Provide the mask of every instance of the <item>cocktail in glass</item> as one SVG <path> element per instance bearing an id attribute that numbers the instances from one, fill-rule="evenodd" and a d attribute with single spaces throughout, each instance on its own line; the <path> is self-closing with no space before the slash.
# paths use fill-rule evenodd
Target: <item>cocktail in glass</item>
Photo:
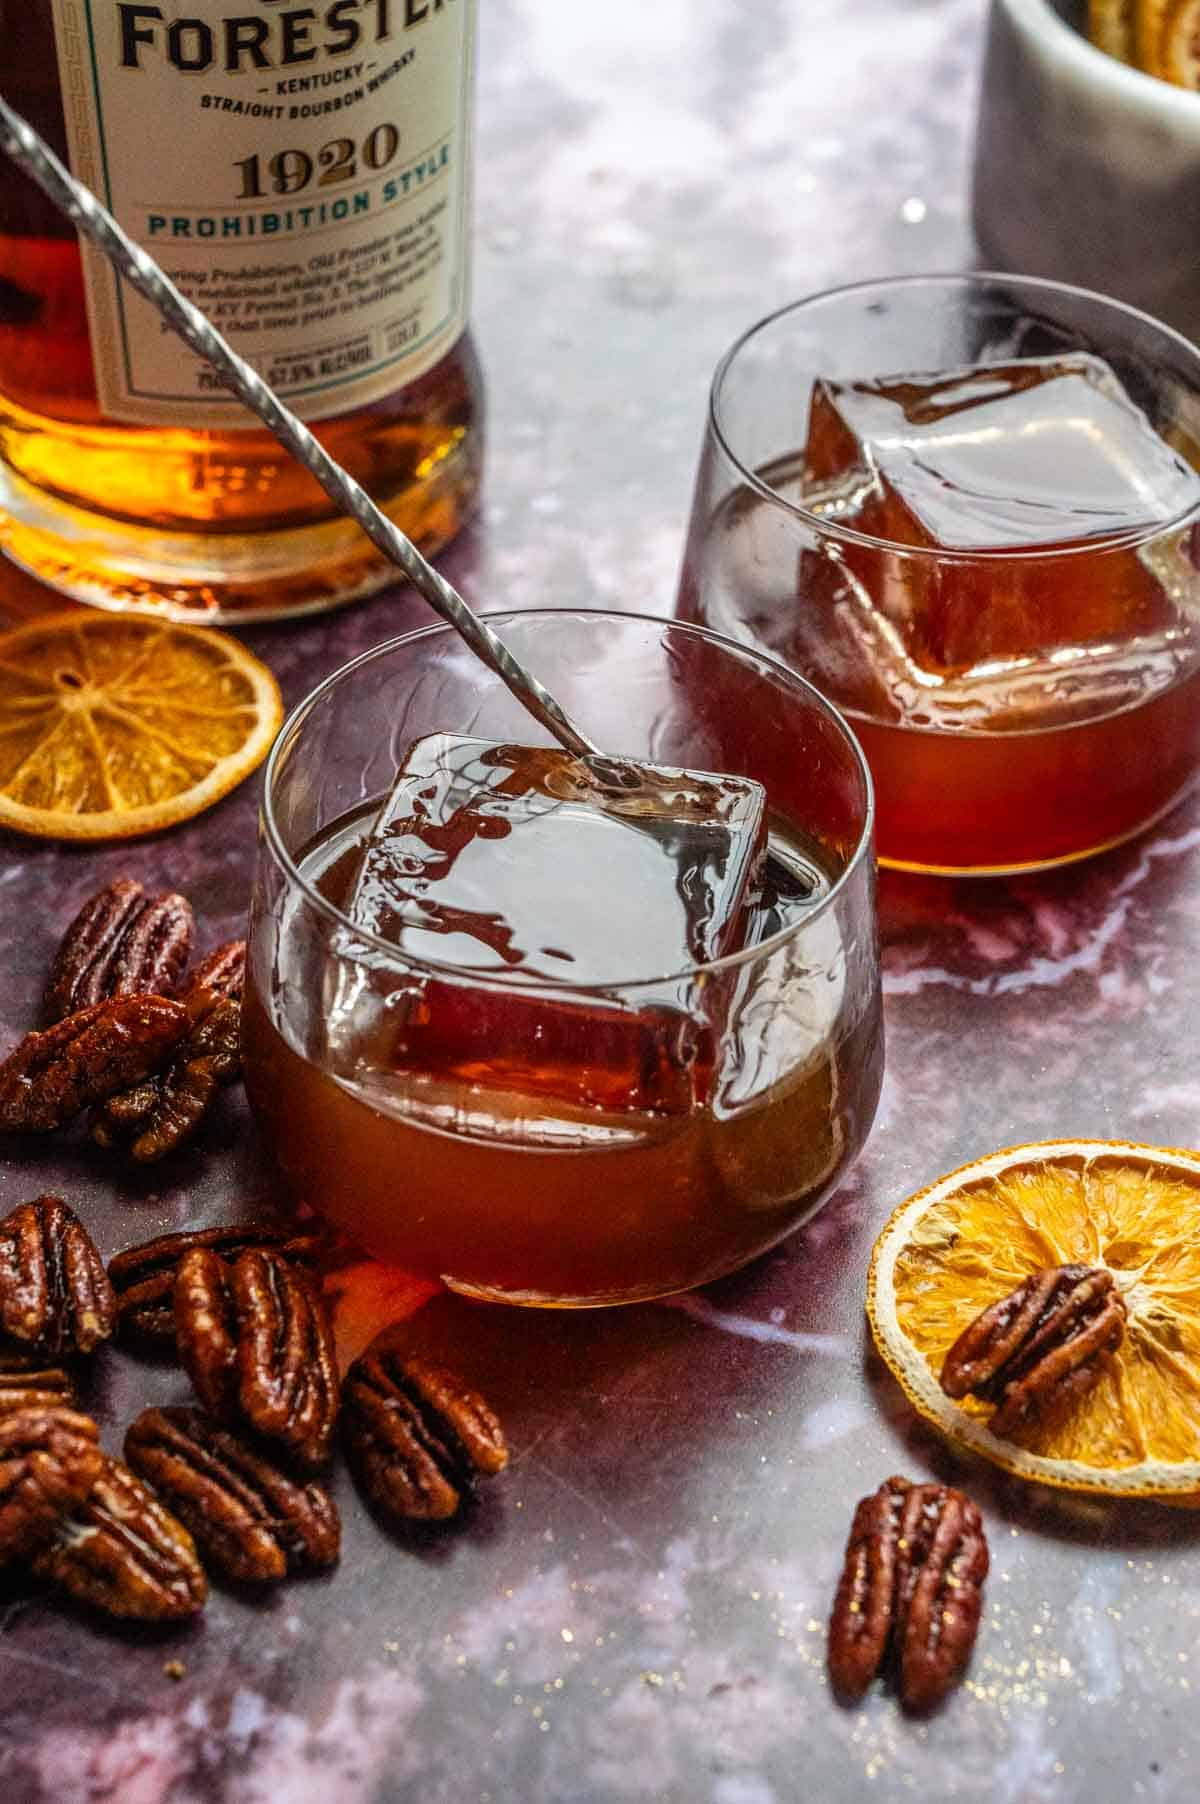
<path id="1" fill-rule="evenodd" d="M 869 283 L 806 300 L 756 325 L 729 352 L 716 373 L 680 591 L 679 613 L 786 659 L 845 711 L 869 758 L 877 790 L 880 861 L 917 870 L 988 873 L 1051 865 L 1100 851 L 1144 827 L 1170 807 L 1193 781 L 1200 757 L 1200 351 L 1137 311 L 1080 290 L 1010 276 L 968 275 Z"/>
<path id="2" fill-rule="evenodd" d="M 574 1306 L 632 1301 L 715 1279 L 772 1245 L 821 1205 L 862 1145 L 877 1103 L 882 1055 L 869 776 L 851 734 L 811 687 L 771 659 L 696 627 L 624 615 L 566 611 L 503 616 L 496 628 L 607 752 L 763 786 L 766 846 L 723 954 L 675 958 L 670 934 L 695 930 L 697 860 L 687 853 L 664 892 L 659 864 L 681 844 L 654 821 L 625 823 L 588 852 L 589 810 L 560 819 L 559 753 L 445 627 L 428 628 L 370 652 L 322 684 L 285 726 L 268 769 L 244 1008 L 245 1074 L 254 1111 L 294 1192 L 374 1252 L 479 1298 Z M 529 795 L 570 852 L 533 887 L 520 864 L 521 894 L 485 888 L 493 837 L 507 857 L 520 847 Z M 371 859 L 393 842 L 440 878 L 421 906 L 371 907 Z M 482 771 L 497 788 L 477 813 L 445 798 Z M 470 901 L 479 869 L 485 885 L 465 914 L 453 914 L 445 877 Z"/>

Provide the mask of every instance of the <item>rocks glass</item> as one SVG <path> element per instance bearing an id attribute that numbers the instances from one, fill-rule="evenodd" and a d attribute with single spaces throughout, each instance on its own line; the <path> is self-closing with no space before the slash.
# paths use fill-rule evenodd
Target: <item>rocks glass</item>
<path id="1" fill-rule="evenodd" d="M 816 296 L 760 322 L 735 344 L 716 370 L 680 591 L 679 612 L 798 668 L 846 713 L 869 759 L 878 797 L 880 861 L 917 871 L 992 873 L 1054 865 L 1115 845 L 1164 813 L 1193 781 L 1200 755 L 1200 477 L 1200 351 L 1131 307 L 1043 280 L 981 274 L 877 281 Z"/>
<path id="2" fill-rule="evenodd" d="M 503 615 L 496 628 L 607 752 L 758 780 L 767 792 L 771 841 L 740 949 L 708 962 L 648 971 L 633 938 L 612 941 L 609 968 L 585 984 L 503 969 L 483 971 L 413 954 L 358 924 L 351 912 L 364 841 L 410 745 L 427 734 L 460 733 L 515 744 L 547 743 L 508 692 L 440 625 L 415 632 L 364 655 L 329 678 L 290 717 L 268 765 L 249 947 L 243 1042 L 248 1094 L 271 1148 L 297 1194 L 373 1252 L 483 1299 L 572 1306 L 618 1303 L 676 1291 L 719 1277 L 772 1245 L 820 1206 L 865 1141 L 879 1094 L 882 1058 L 870 781 L 858 747 L 837 714 L 809 685 L 769 657 L 693 626 L 625 615 L 567 611 Z M 598 920 L 621 874 L 600 860 L 583 881 Z"/>

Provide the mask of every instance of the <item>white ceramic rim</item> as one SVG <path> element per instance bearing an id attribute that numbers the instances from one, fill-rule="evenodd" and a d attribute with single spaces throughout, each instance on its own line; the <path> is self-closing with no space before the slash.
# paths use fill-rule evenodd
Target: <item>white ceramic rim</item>
<path id="1" fill-rule="evenodd" d="M 356 945 L 384 952 L 391 961 L 497 993 L 569 997 L 636 993 L 668 983 L 693 981 L 700 975 L 722 976 L 772 954 L 823 918 L 844 894 L 874 846 L 875 794 L 869 766 L 855 733 L 838 707 L 806 678 L 780 660 L 702 625 L 659 616 L 588 607 L 563 607 L 551 609 L 493 610 L 482 616 L 493 623 L 523 619 L 580 617 L 591 620 L 630 621 L 699 638 L 765 667 L 831 720 L 847 745 L 863 786 L 864 815 L 854 848 L 826 895 L 798 920 L 751 947 L 712 961 L 653 976 L 580 984 L 538 978 L 527 983 L 462 966 L 405 956 L 396 946 L 353 922 L 305 877 L 283 841 L 272 800 L 280 766 L 312 711 L 327 693 L 369 663 L 426 638 L 442 635 L 456 636 L 453 627 L 438 621 L 380 643 L 335 669 L 290 711 L 274 742 L 265 767 L 260 819 L 264 842 L 288 883 L 320 914 L 351 935 Z"/>
<path id="2" fill-rule="evenodd" d="M 792 315 L 827 302 L 868 296 L 873 292 L 908 290 L 931 287 L 971 289 L 992 284 L 1018 290 L 1079 299 L 1103 307 L 1146 326 L 1172 343 L 1195 366 L 1196 392 L 1200 397 L 1200 348 L 1183 335 L 1142 310 L 1094 290 L 1046 278 L 1008 272 L 986 271 L 942 271 L 877 278 L 834 286 L 783 305 L 751 324 L 728 348 L 716 366 L 709 393 L 708 430 L 745 485 L 803 523 L 821 538 L 853 543 L 915 559 L 970 563 L 996 561 L 1068 559 L 1138 545 L 1168 532 L 1178 532 L 1200 518 L 1200 500 L 1177 515 L 1139 527 L 1094 536 L 1067 547 L 1020 546 L 973 549 L 913 546 L 869 534 L 806 510 L 770 486 L 736 453 L 721 419 L 722 389 L 738 357 L 753 340 Z"/>

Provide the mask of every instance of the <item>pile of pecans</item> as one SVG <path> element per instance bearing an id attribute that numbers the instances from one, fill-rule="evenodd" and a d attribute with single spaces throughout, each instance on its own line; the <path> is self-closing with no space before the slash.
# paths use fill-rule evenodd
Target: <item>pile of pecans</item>
<path id="1" fill-rule="evenodd" d="M 107 1270 L 80 1219 L 61 1199 L 45 1195 L 16 1208 L 0 1222 L 0 1564 L 22 1563 L 81 1603 L 114 1617 L 164 1621 L 189 1617 L 207 1601 L 207 1572 L 233 1582 L 265 1584 L 336 1563 L 341 1539 L 338 1512 L 323 1481 L 339 1426 L 349 1468 L 378 1514 L 393 1525 L 446 1521 L 459 1513 L 479 1474 L 500 1472 L 509 1457 L 500 1425 L 483 1399 L 448 1372 L 401 1350 L 387 1331 L 339 1378 L 328 1311 L 313 1266 L 319 1240 L 253 1224 L 165 1236 L 117 1255 Z M 126 1431 L 123 1462 L 100 1450 L 96 1423 L 78 1407 L 77 1372 L 116 1333 L 133 1348 L 175 1349 L 200 1404 L 143 1411 Z"/>
<path id="2" fill-rule="evenodd" d="M 235 940 L 215 949 L 188 975 L 194 916 L 188 900 L 175 892 L 148 898 L 140 882 L 120 878 L 89 899 L 69 926 L 59 948 L 45 995 L 45 1029 L 29 1033 L 0 1067 L 0 1128 L 13 1132 L 48 1133 L 66 1126 L 86 1109 L 92 1140 L 141 1164 L 154 1163 L 194 1137 L 221 1088 L 240 1076 L 240 1004 L 245 972 L 245 942 Z"/>
<path id="3" fill-rule="evenodd" d="M 339 1431 L 351 1471 L 377 1513 L 391 1525 L 447 1520 L 458 1514 L 478 1474 L 500 1472 L 509 1457 L 500 1425 L 483 1399 L 445 1370 L 408 1354 L 386 1332 L 340 1377 L 317 1265 L 323 1237 L 253 1224 L 168 1235 L 117 1254 L 108 1268 L 77 1214 L 58 1196 L 39 1196 L 0 1219 L 0 1565 L 22 1564 L 73 1598 L 113 1617 L 166 1621 L 189 1617 L 207 1601 L 207 1575 L 262 1585 L 336 1563 L 340 1544 L 339 1515 L 324 1482 Z M 87 1111 L 92 1140 L 145 1164 L 192 1139 L 221 1088 L 240 1074 L 239 1034 L 246 947 L 238 940 L 216 948 L 189 973 L 193 910 L 179 893 L 148 896 L 138 882 L 121 878 L 90 898 L 66 930 L 46 989 L 46 1028 L 30 1033 L 0 1067 L 0 1129 L 52 1133 Z M 86 1363 L 115 1335 L 132 1351 L 173 1352 L 193 1384 L 195 1404 L 143 1411 L 126 1432 L 123 1461 L 101 1450 L 97 1424 L 79 1405 Z"/>
<path id="4" fill-rule="evenodd" d="M 338 1431 L 352 1475 L 379 1517 L 393 1525 L 454 1519 L 481 1474 L 498 1474 L 509 1458 L 501 1426 L 484 1399 L 448 1371 L 407 1351 L 387 1330 L 339 1377 L 329 1316 L 316 1270 L 323 1237 L 253 1223 L 164 1236 L 116 1255 L 107 1269 L 81 1221 L 59 1197 L 41 1196 L 0 1220 L 0 1566 L 19 1562 L 78 1601 L 114 1617 L 167 1621 L 189 1617 L 205 1605 L 208 1573 L 238 1583 L 268 1584 L 337 1563 L 340 1517 L 323 1481 Z M 148 898 L 140 884 L 123 878 L 90 898 L 65 933 L 46 992 L 47 1027 L 28 1035 L 0 1067 L 0 1129 L 39 1133 L 62 1128 L 87 1109 L 92 1139 L 143 1164 L 157 1160 L 195 1135 L 220 1088 L 240 1075 L 239 1032 L 246 949 L 240 940 L 218 947 L 189 974 L 193 910 L 176 892 Z M 828 1666 L 835 1692 L 857 1701 L 880 1673 L 889 1673 L 904 1707 L 922 1712 L 938 1705 L 965 1671 L 977 1633 L 989 1556 L 979 1509 L 958 1489 L 893 1477 L 857 1505 L 829 1623 Z M 948 1353 L 940 1380 L 950 1396 L 975 1395 L 997 1407 L 991 1427 L 1001 1433 L 1089 1389 L 1124 1330 L 1124 1308 L 1106 1272 L 1074 1265 L 1041 1271 L 970 1324 Z M 115 1333 L 130 1349 L 177 1355 L 198 1403 L 143 1411 L 126 1431 L 123 1462 L 100 1449 L 97 1425 L 79 1406 L 77 1371 Z"/>

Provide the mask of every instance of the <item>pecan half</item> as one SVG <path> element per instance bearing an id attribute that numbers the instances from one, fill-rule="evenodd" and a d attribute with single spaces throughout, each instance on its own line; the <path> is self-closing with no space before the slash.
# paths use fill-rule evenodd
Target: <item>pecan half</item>
<path id="1" fill-rule="evenodd" d="M 112 1334 L 116 1324 L 116 1301 L 101 1256 L 80 1220 L 61 1198 L 46 1195 L 17 1207 L 0 1221 L 0 1336 L 55 1356 L 69 1351 L 87 1354 Z"/>
<path id="2" fill-rule="evenodd" d="M 855 1511 L 829 1627 L 827 1664 L 835 1690 L 848 1700 L 861 1697 L 882 1668 L 892 1633 L 897 1584 L 899 1527 L 903 1506 L 911 1487 L 905 1478 L 892 1477 L 875 1493 L 860 1500 Z"/>
<path id="3" fill-rule="evenodd" d="M 44 1355 L 34 1351 L 25 1352 L 7 1348 L 0 1352 L 0 1413 L 6 1414 L 16 1410 L 73 1407 L 77 1401 L 76 1386 L 64 1367 L 47 1365 Z"/>
<path id="4" fill-rule="evenodd" d="M 1052 1404 L 1062 1407 L 1092 1387 L 1103 1373 L 1103 1356 L 1121 1344 L 1127 1311 L 1110 1270 L 1076 1264 L 1040 1270 L 982 1313 L 962 1333 L 946 1355 L 941 1372 L 941 1387 L 953 1398 L 973 1394 L 998 1406 L 988 1425 L 997 1435 L 1011 1435 Z"/>
<path id="5" fill-rule="evenodd" d="M 484 1399 L 447 1370 L 376 1341 L 349 1369 L 344 1390 L 343 1437 L 348 1461 L 363 1490 L 383 1515 L 399 1521 L 446 1520 L 457 1514 L 478 1473 L 497 1474 L 508 1462 L 508 1450 L 500 1423 Z"/>
<path id="6" fill-rule="evenodd" d="M 335 1507 L 325 1488 L 313 1481 L 299 1483 L 283 1474 L 247 1442 L 194 1407 L 145 1410 L 130 1427 L 125 1440 L 126 1462 L 162 1496 L 192 1533 L 206 1561 L 231 1579 L 248 1582 L 275 1582 L 298 1570 L 331 1566 L 338 1558 L 341 1527 Z"/>
<path id="7" fill-rule="evenodd" d="M 31 1553 L 50 1539 L 63 1512 L 82 1504 L 99 1478 L 104 1457 L 98 1445 L 96 1424 L 87 1416 L 59 1407 L 22 1409 L 0 1416 L 0 1564 Z"/>
<path id="8" fill-rule="evenodd" d="M 961 1676 L 973 1649 L 982 1610 L 982 1588 L 990 1563 L 981 1517 L 976 1505 L 959 1490 L 935 1484 L 913 1486 L 906 1501 L 900 1527 L 901 1548 L 896 1625 L 900 1695 L 907 1708 L 921 1712 L 937 1705 Z"/>
<path id="9" fill-rule="evenodd" d="M 915 1485 L 894 1476 L 857 1506 L 829 1626 L 828 1665 L 834 1688 L 847 1699 L 860 1698 L 878 1672 L 890 1664 L 904 1706 L 922 1712 L 938 1704 L 962 1675 L 971 1654 L 982 1609 L 982 1587 L 990 1562 L 979 1509 L 960 1490 L 936 1484 Z"/>
<path id="10" fill-rule="evenodd" d="M 192 1029 L 162 1071 L 107 1099 L 94 1110 L 89 1123 L 92 1140 L 106 1148 L 123 1147 L 135 1163 L 154 1163 L 187 1142 L 197 1133 L 221 1086 L 234 1082 L 240 1074 L 240 1004 L 234 999 L 205 990 L 188 993 L 186 1000 L 193 1017 Z"/>
<path id="11" fill-rule="evenodd" d="M 240 1001 L 243 993 L 246 961 L 246 944 L 244 940 L 232 940 L 221 945 L 203 959 L 193 970 L 188 989 L 195 991 L 207 989 L 222 997 Z"/>
<path id="12" fill-rule="evenodd" d="M 57 1520 L 50 1543 L 33 1558 L 33 1571 L 81 1602 L 114 1617 L 164 1621 L 184 1618 L 204 1607 L 208 1587 L 190 1534 L 124 1463 L 102 1453 L 100 1473 L 85 1500 Z"/>
<path id="13" fill-rule="evenodd" d="M 193 1026 L 163 1071 L 107 1099 L 93 1111 L 89 1127 L 94 1141 L 105 1148 L 124 1148 L 135 1163 L 154 1163 L 192 1138 L 207 1114 L 220 1087 L 233 1082 L 240 1074 L 240 1001 L 245 975 L 245 941 L 227 941 L 206 957 L 194 971 L 184 998 L 192 1013 Z"/>
<path id="14" fill-rule="evenodd" d="M 215 1081 L 224 1084 L 234 1082 L 241 1072 L 240 1031 L 240 1004 L 236 999 L 217 996 L 214 991 L 199 992 L 204 1001 L 196 1025 L 176 1056 L 175 1065 L 193 1068 L 200 1063 L 210 1069 Z M 169 1079 L 170 1067 L 163 1080 Z"/>
<path id="15" fill-rule="evenodd" d="M 148 993 L 171 994 L 182 980 L 190 952 L 193 921 L 191 906 L 183 896 L 173 893 L 147 898 L 141 884 L 131 879 L 119 879 L 88 900 L 65 932 L 53 967 L 46 995 L 47 1018 L 52 1021 L 104 1000 Z"/>
<path id="16" fill-rule="evenodd" d="M 180 1260 L 173 1294 L 178 1354 L 208 1412 L 230 1426 L 240 1424 L 281 1445 L 306 1466 L 319 1466 L 328 1459 L 341 1396 L 331 1325 L 324 1301 L 311 1277 L 271 1250 L 251 1249 L 229 1266 L 211 1249 L 193 1249 Z"/>
<path id="17" fill-rule="evenodd" d="M 78 1112 L 155 1072 L 189 1031 L 189 1012 L 180 1002 L 159 996 L 141 995 L 104 1002 L 74 1013 L 43 1032 L 30 1033 L 0 1066 L 0 1128 L 11 1131 L 48 1132 L 67 1124 Z"/>
<path id="18" fill-rule="evenodd" d="M 175 1350 L 176 1340 L 173 1298 L 177 1269 L 184 1255 L 195 1248 L 209 1249 L 228 1261 L 252 1247 L 268 1247 L 295 1264 L 314 1265 L 327 1241 L 323 1234 L 292 1234 L 282 1228 L 243 1223 L 220 1227 L 165 1235 L 118 1253 L 109 1263 L 108 1274 L 116 1293 L 119 1335 L 144 1347 L 162 1351 Z"/>

